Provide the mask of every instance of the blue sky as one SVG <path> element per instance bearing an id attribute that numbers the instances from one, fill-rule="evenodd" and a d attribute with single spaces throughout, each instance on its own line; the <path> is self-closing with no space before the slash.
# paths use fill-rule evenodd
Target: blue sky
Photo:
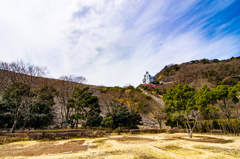
<path id="1" fill-rule="evenodd" d="M 215 59 L 225 59 L 234 56 L 240 56 L 240 0 L 144 0 L 50 0 L 41 0 L 36 1 L 28 0 L 0 0 L 0 61 L 10 62 L 22 59 L 26 62 L 40 66 L 46 66 L 50 73 L 49 77 L 58 78 L 63 75 L 70 75 L 83 76 L 87 78 L 87 84 L 111 86 L 122 86 L 129 84 L 136 86 L 141 83 L 145 72 L 149 71 L 152 76 L 158 72 L 166 65 L 173 63 L 181 64 L 180 63 L 202 58 Z"/>

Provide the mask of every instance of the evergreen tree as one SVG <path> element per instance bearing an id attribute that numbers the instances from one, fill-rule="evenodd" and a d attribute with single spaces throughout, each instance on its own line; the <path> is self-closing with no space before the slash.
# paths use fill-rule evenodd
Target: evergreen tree
<path id="1" fill-rule="evenodd" d="M 91 95 L 94 93 L 89 91 L 89 87 L 85 87 L 82 89 L 76 87 L 73 96 L 74 98 L 68 100 L 68 107 L 74 108 L 75 112 L 75 114 L 78 114 L 76 120 L 76 126 L 77 128 L 78 121 L 80 118 L 83 127 L 90 126 L 97 126 L 101 125 L 102 119 L 102 118 L 100 115 L 101 111 L 100 106 L 98 103 L 99 100 L 98 97 L 94 96 Z M 71 120 L 68 122 L 72 122 Z"/>
<path id="2" fill-rule="evenodd" d="M 45 85 L 43 86 L 37 90 L 35 92 L 37 98 L 30 115 L 29 126 L 30 127 L 37 129 L 38 128 L 43 128 L 48 126 L 54 124 L 53 120 L 54 116 L 54 112 L 53 105 L 55 105 L 54 98 L 55 95 L 57 95 L 57 93 L 56 89 L 52 86 Z"/>
<path id="3" fill-rule="evenodd" d="M 176 85 L 173 89 L 169 89 L 165 95 L 164 94 L 163 99 L 166 103 L 165 107 L 165 111 L 166 113 L 171 115 L 172 117 L 185 123 L 185 127 L 191 139 L 192 138 L 192 134 L 195 127 L 198 119 L 199 111 L 198 107 L 195 106 L 194 93 L 195 95 L 195 88 L 191 87 L 186 84 L 182 87 L 181 85 Z M 193 119 L 194 123 L 192 126 L 191 122 Z"/>
<path id="4" fill-rule="evenodd" d="M 29 110 L 32 105 L 32 99 L 34 96 L 34 95 L 30 90 L 30 86 L 21 82 L 18 82 L 11 84 L 8 88 L 3 91 L 2 96 L 2 102 L 6 105 L 3 107 L 7 107 L 7 111 L 13 116 L 13 123 L 11 131 L 11 133 L 14 133 L 18 122 L 21 116 L 22 116 Z"/>

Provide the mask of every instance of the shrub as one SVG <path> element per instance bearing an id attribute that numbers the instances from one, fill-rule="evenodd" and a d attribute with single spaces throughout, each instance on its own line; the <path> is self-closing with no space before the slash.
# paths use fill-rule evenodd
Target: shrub
<path id="1" fill-rule="evenodd" d="M 57 140 L 58 139 L 67 139 L 68 138 L 67 133 L 56 133 Z"/>
<path id="2" fill-rule="evenodd" d="M 6 143 L 7 137 L 8 136 L 0 136 L 0 144 Z"/>
<path id="3" fill-rule="evenodd" d="M 222 130 L 210 130 L 211 133 L 216 134 L 222 134 L 223 133 Z"/>
<path id="4" fill-rule="evenodd" d="M 149 100 L 153 98 L 151 96 L 147 96 L 146 94 L 146 98 Z"/>
<path id="5" fill-rule="evenodd" d="M 29 133 L 28 135 L 30 140 L 39 140 L 43 138 L 43 133 Z"/>
<path id="6" fill-rule="evenodd" d="M 106 127 L 89 127 L 89 129 L 94 130 L 108 130 L 108 128 Z"/>
<path id="7" fill-rule="evenodd" d="M 56 134 L 54 133 L 45 133 L 44 136 L 44 138 L 48 138 L 50 140 L 54 140 L 56 136 Z"/>
<path id="8" fill-rule="evenodd" d="M 150 83 L 157 85 L 155 84 L 159 84 L 159 81 L 154 81 Z"/>
<path id="9" fill-rule="evenodd" d="M 151 83 L 147 83 L 149 84 L 144 84 L 144 86 L 148 86 L 153 88 L 157 85 L 155 85 Z"/>
<path id="10" fill-rule="evenodd" d="M 131 131 L 129 130 L 115 130 L 115 133 L 118 133 L 120 136 L 120 133 L 129 133 Z"/>
<path id="11" fill-rule="evenodd" d="M 7 133 L 9 132 L 4 131 L 0 131 L 0 136 L 3 136 Z"/>
<path id="12" fill-rule="evenodd" d="M 99 92 L 104 93 L 106 93 L 107 90 L 102 88 L 101 89 L 100 87 Z"/>
<path id="13" fill-rule="evenodd" d="M 136 88 L 135 91 L 140 92 L 142 92 L 142 90 L 138 88 Z"/>

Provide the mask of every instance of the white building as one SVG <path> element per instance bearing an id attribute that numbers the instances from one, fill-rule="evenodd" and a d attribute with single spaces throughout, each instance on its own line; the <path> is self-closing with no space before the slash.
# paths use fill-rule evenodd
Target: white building
<path id="1" fill-rule="evenodd" d="M 148 73 L 148 70 L 144 76 L 143 83 L 146 84 L 147 84 L 156 80 L 155 78 Z"/>

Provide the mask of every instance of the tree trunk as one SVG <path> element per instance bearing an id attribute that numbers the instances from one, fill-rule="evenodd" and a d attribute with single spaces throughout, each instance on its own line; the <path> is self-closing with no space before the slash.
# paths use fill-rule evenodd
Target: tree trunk
<path id="1" fill-rule="evenodd" d="M 159 123 L 159 129 L 163 128 L 162 127 L 162 121 L 157 122 Z"/>
<path id="2" fill-rule="evenodd" d="M 191 130 L 189 134 L 190 138 L 192 138 L 192 132 Z"/>
<path id="3" fill-rule="evenodd" d="M 14 120 L 14 123 L 11 130 L 11 133 L 14 133 L 15 131 L 16 126 L 17 124 L 17 120 Z"/>
<path id="4" fill-rule="evenodd" d="M 78 118 L 76 121 L 76 130 L 78 127 Z"/>
<path id="5" fill-rule="evenodd" d="M 25 118 L 24 123 L 22 128 L 24 132 L 25 128 L 27 120 Z"/>
<path id="6" fill-rule="evenodd" d="M 65 119 L 66 119 L 64 123 L 64 128 L 67 129 L 68 123 L 68 116 L 66 115 Z"/>

